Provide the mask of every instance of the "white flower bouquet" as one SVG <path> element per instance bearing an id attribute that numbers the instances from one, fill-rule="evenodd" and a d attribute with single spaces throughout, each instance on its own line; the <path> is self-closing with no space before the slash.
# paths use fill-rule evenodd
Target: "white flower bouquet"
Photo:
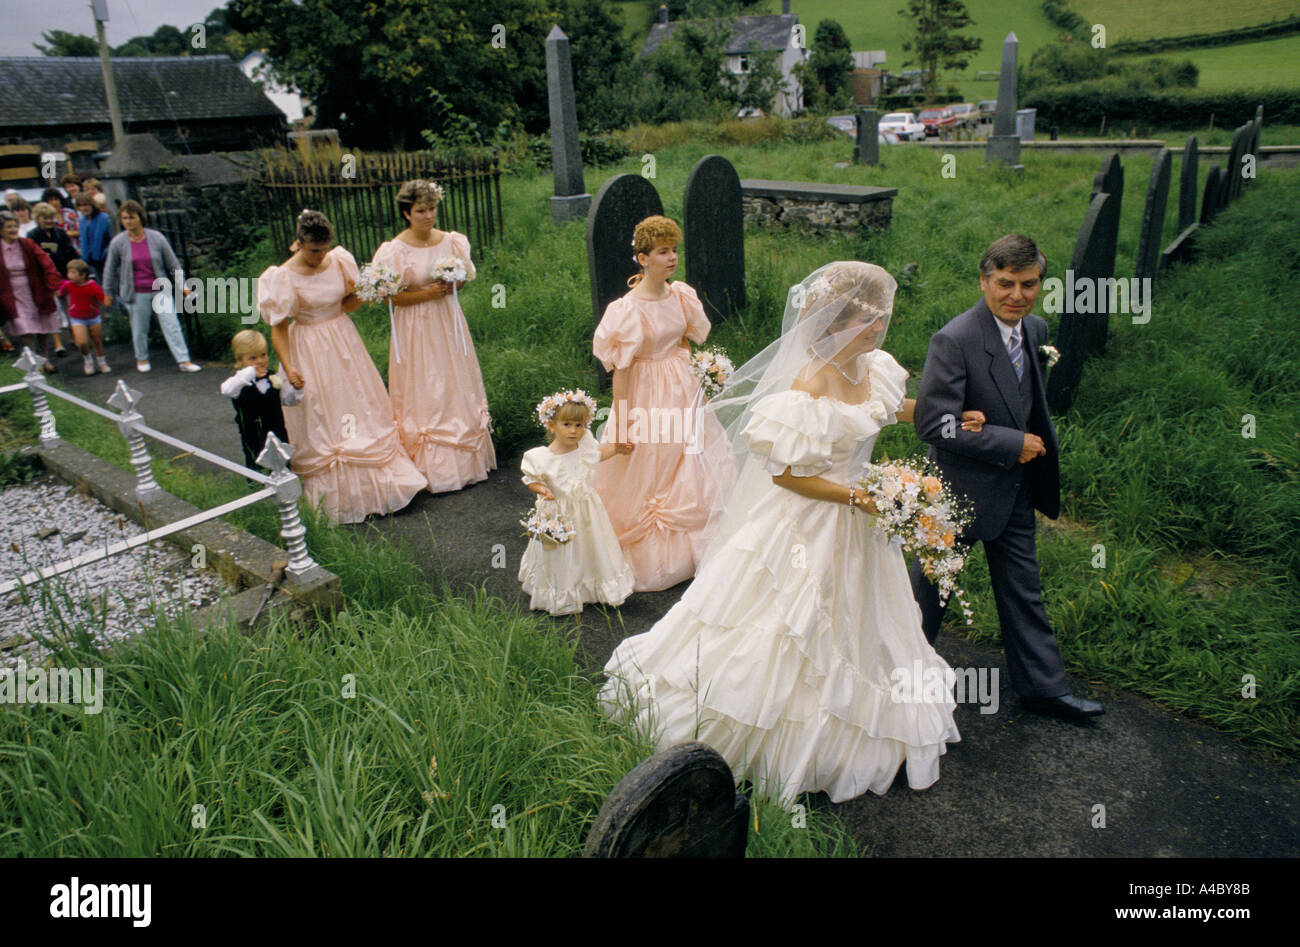
<path id="1" fill-rule="evenodd" d="M 972 520 L 971 505 L 958 497 L 942 479 L 933 463 L 927 459 L 918 458 L 907 461 L 896 461 L 881 465 L 867 465 L 864 477 L 856 484 L 872 498 L 877 512 L 876 527 L 885 533 L 891 542 L 916 555 L 927 577 L 937 584 L 941 603 L 955 595 L 961 604 L 966 623 L 972 624 L 972 612 L 964 593 L 957 583 L 957 578 L 965 564 L 965 556 L 956 543 L 956 538 Z"/>
<path id="2" fill-rule="evenodd" d="M 1043 360 L 1046 362 L 1046 366 L 1050 369 L 1059 361 L 1061 354 L 1057 348 L 1047 344 L 1038 346 L 1038 351 Z"/>
<path id="3" fill-rule="evenodd" d="M 432 280 L 450 283 L 461 283 L 467 280 L 467 268 L 462 260 L 454 256 L 441 257 L 430 267 L 430 276 Z"/>
<path id="4" fill-rule="evenodd" d="M 382 263 L 372 263 L 361 267 L 354 289 L 355 295 L 365 302 L 376 302 L 386 300 L 401 292 L 404 287 L 400 273 L 390 266 Z"/>
<path id="5" fill-rule="evenodd" d="M 721 391 L 734 371 L 733 363 L 721 347 L 714 346 L 707 349 L 697 350 L 691 357 L 691 371 L 700 381 L 706 397 L 713 398 Z"/>
<path id="6" fill-rule="evenodd" d="M 557 505 L 552 501 L 539 499 L 526 518 L 519 521 L 525 528 L 525 535 L 542 543 L 543 547 L 554 548 L 571 540 L 575 534 L 573 524 L 569 518 L 559 513 Z"/>

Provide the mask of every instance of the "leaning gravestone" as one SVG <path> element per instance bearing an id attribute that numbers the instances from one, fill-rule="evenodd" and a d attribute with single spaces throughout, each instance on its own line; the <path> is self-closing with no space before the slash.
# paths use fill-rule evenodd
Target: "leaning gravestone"
<path id="1" fill-rule="evenodd" d="M 568 38 L 556 24 L 546 39 L 545 47 L 554 188 L 555 195 L 550 200 L 553 219 L 560 222 L 585 215 L 590 205 L 591 197 L 585 190 Z"/>
<path id="2" fill-rule="evenodd" d="M 1171 179 L 1171 151 L 1166 148 L 1159 152 L 1154 162 L 1143 212 L 1137 252 L 1135 275 L 1138 279 L 1155 277 L 1159 262 L 1160 246 Z"/>
<path id="3" fill-rule="evenodd" d="M 1222 179 L 1221 185 L 1225 184 L 1223 202 L 1225 206 L 1239 197 L 1242 189 L 1242 180 L 1243 158 L 1248 153 L 1253 121 L 1239 127 L 1235 130 L 1225 170 L 1226 177 Z"/>
<path id="4" fill-rule="evenodd" d="M 636 224 L 646 217 L 662 213 L 662 203 L 653 185 L 641 175 L 622 173 L 609 178 L 598 191 L 587 218 L 587 249 L 594 324 L 598 324 L 608 304 L 626 293 L 628 278 L 641 271 L 634 257 L 632 238 Z M 602 367 L 600 374 L 602 386 L 608 381 Z"/>
<path id="5" fill-rule="evenodd" d="M 993 134 L 988 137 L 986 144 L 986 162 L 999 161 L 1018 169 L 1024 169 L 1020 162 L 1020 140 L 1016 127 L 1017 97 L 1017 61 L 1018 39 L 1013 32 L 1008 34 L 1003 46 L 1001 68 L 999 79 L 997 106 Z"/>
<path id="6" fill-rule="evenodd" d="M 747 798 L 736 791 L 732 773 L 720 754 L 701 742 L 684 743 L 652 757 L 631 770 L 605 799 L 584 846 L 584 857 L 622 857 L 739 858 L 745 855 L 749 807 Z"/>
<path id="7" fill-rule="evenodd" d="M 1088 257 L 1093 263 L 1094 271 L 1088 274 L 1096 280 L 1114 277 L 1120 215 L 1124 188 L 1124 176 L 1120 155 L 1116 153 L 1104 158 L 1100 169 L 1094 178 L 1090 210 L 1098 194 L 1107 194 L 1112 198 L 1101 210 L 1097 226 L 1093 229 Z M 1088 354 L 1099 352 L 1105 348 L 1108 331 L 1108 314 L 1099 308 L 1097 315 L 1088 321 Z M 1084 248 L 1082 229 L 1075 250 L 1075 256 L 1082 257 Z M 1076 280 L 1082 271 L 1075 265 Z M 1097 297 L 1100 306 L 1101 294 L 1098 290 Z"/>
<path id="8" fill-rule="evenodd" d="M 1179 210 L 1178 227 L 1180 234 L 1197 221 L 1198 148 L 1196 136 L 1189 136 L 1185 146 L 1180 173 Z"/>
<path id="9" fill-rule="evenodd" d="M 737 172 L 728 160 L 718 155 L 710 155 L 701 159 L 692 169 L 685 188 L 683 213 L 684 219 L 685 280 L 699 294 L 708 318 L 714 323 L 742 309 L 745 301 L 744 220 L 741 186 Z"/>
<path id="10" fill-rule="evenodd" d="M 856 138 L 853 159 L 856 164 L 877 165 L 879 161 L 879 114 L 875 109 L 859 108 L 856 115 Z"/>
<path id="11" fill-rule="evenodd" d="M 1048 376 L 1047 397 L 1052 412 L 1059 414 L 1066 412 L 1081 378 L 1083 364 L 1088 355 L 1104 347 L 1108 325 L 1108 299 L 1102 289 L 1102 281 L 1113 277 L 1119 218 L 1120 201 L 1116 195 L 1102 192 L 1095 195 L 1083 221 L 1069 267 L 1073 274 L 1073 285 L 1067 280 L 1066 296 L 1059 324 L 1055 346 L 1061 357 Z M 1080 294 L 1069 299 L 1075 285 L 1084 288 Z"/>
<path id="12" fill-rule="evenodd" d="M 1211 168 L 1207 177 L 1204 188 L 1200 221 L 1201 225 L 1209 224 L 1217 214 L 1220 207 L 1222 185 L 1221 181 L 1222 173 L 1220 168 L 1216 165 Z"/>

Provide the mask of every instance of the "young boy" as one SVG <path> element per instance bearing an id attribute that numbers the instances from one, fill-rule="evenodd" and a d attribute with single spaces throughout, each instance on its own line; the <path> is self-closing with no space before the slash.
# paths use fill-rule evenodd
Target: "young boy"
<path id="1" fill-rule="evenodd" d="M 70 206 L 65 206 L 65 200 L 62 193 L 56 188 L 47 188 L 42 195 L 42 201 L 49 204 L 54 210 L 58 219 L 57 224 L 67 235 L 74 250 L 80 253 L 79 234 L 77 223 L 77 212 Z"/>
<path id="2" fill-rule="evenodd" d="M 254 469 L 265 470 L 255 462 L 266 443 L 267 434 L 273 432 L 283 443 L 289 443 L 280 404 L 293 405 L 302 397 L 292 385 L 284 384 L 280 377 L 269 375 L 269 357 L 265 337 L 255 330 L 246 329 L 234 334 L 231 345 L 235 358 L 236 373 L 221 385 L 221 393 L 234 401 L 236 420 L 240 433 L 245 466 Z"/>
<path id="3" fill-rule="evenodd" d="M 111 373 L 110 368 L 104 356 L 100 307 L 105 297 L 104 291 L 90 276 L 90 267 L 84 260 L 74 259 L 67 263 L 68 278 L 59 286 L 58 295 L 68 297 L 68 316 L 74 341 L 82 355 L 85 375 L 94 375 L 97 366 L 100 373 Z M 93 360 L 91 353 L 92 345 L 94 353 Z"/>

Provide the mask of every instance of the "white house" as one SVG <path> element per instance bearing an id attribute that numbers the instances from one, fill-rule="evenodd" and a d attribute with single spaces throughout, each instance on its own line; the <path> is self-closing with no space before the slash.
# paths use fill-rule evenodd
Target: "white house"
<path id="1" fill-rule="evenodd" d="M 793 74 L 793 66 L 809 57 L 808 45 L 811 39 L 798 21 L 798 16 L 789 12 L 789 0 L 785 0 L 783 13 L 776 15 L 742 16 L 734 18 L 725 53 L 727 69 L 740 75 L 749 71 L 749 56 L 756 51 L 779 51 L 777 65 L 782 79 L 781 88 L 771 105 L 773 112 L 787 117 L 803 107 L 802 87 Z M 649 56 L 662 44 L 670 39 L 678 26 L 678 22 L 668 22 L 666 7 L 660 7 L 659 20 L 652 27 L 640 52 L 640 56 Z"/>
<path id="2" fill-rule="evenodd" d="M 304 118 L 304 107 L 306 102 L 297 90 L 283 86 L 273 77 L 267 57 L 261 51 L 253 51 L 237 63 L 242 72 L 250 79 L 261 84 L 265 94 L 284 114 L 289 122 L 298 122 Z"/>

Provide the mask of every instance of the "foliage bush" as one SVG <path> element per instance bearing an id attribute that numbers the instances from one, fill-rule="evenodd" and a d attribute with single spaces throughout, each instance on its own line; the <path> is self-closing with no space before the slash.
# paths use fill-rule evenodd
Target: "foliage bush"
<path id="1" fill-rule="evenodd" d="M 1300 89 L 1273 88 L 1254 90 L 1207 91 L 1178 88 L 1152 91 L 1133 87 L 1129 81 L 1112 76 L 1100 80 L 1037 89 L 1022 98 L 1022 108 L 1036 108 L 1039 126 L 1056 125 L 1066 129 L 1096 129 L 1103 120 L 1110 124 L 1130 122 L 1173 129 L 1200 129 L 1212 121 L 1217 126 L 1236 126 L 1253 119 L 1258 105 L 1262 105 L 1269 123 L 1300 124 Z"/>

